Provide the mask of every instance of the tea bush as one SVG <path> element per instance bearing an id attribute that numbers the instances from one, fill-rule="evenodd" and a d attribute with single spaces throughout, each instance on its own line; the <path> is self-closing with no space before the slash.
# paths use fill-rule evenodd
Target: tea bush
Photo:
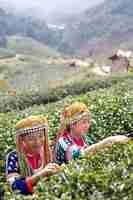
<path id="1" fill-rule="evenodd" d="M 113 146 L 113 148 L 99 152 L 97 155 L 93 156 L 89 159 L 85 159 L 79 160 L 75 162 L 71 162 L 70 164 L 65 167 L 64 173 L 52 177 L 46 182 L 41 181 L 37 186 L 35 190 L 38 196 L 38 199 L 53 199 L 70 200 L 74 199 L 79 200 L 77 199 L 85 200 L 83 199 L 89 200 L 98 199 L 96 200 L 102 199 L 100 200 L 109 199 L 111 200 L 116 199 L 126 199 L 131 200 L 133 192 L 132 184 L 133 178 L 133 144 L 127 145 L 121 145 Z"/>
<path id="2" fill-rule="evenodd" d="M 114 145 L 112 148 L 103 150 L 98 153 L 94 156 L 88 159 L 86 158 L 75 161 L 70 162 L 69 164 L 64 167 L 64 171 L 45 180 L 41 180 L 34 189 L 34 196 L 27 196 L 29 197 L 11 195 L 10 193 L 6 193 L 5 199 L 9 199 L 14 198 L 19 200 L 20 198 L 25 200 L 30 199 L 45 200 L 43 199 L 51 200 L 55 199 L 56 200 L 74 200 L 72 199 L 78 200 L 78 199 L 82 200 L 86 199 L 87 200 L 116 200 L 121 199 L 128 200 L 132 200 L 133 190 L 132 186 L 133 176 L 133 143 L 125 145 Z"/>
<path id="3" fill-rule="evenodd" d="M 1 104 L 0 105 L 0 112 L 9 112 L 13 110 L 22 110 L 26 108 L 34 105 L 47 104 L 53 102 L 59 101 L 68 96 L 73 96 L 83 94 L 87 92 L 97 90 L 101 88 L 109 88 L 113 85 L 124 82 L 125 80 L 130 82 L 133 78 L 133 75 L 131 74 L 128 75 L 123 75 L 106 77 L 101 79 L 102 78 L 89 79 L 83 80 L 78 82 L 78 81 L 55 89 L 51 89 L 47 92 L 42 91 L 44 90 L 37 91 L 39 92 L 31 91 L 25 92 L 24 90 L 22 94 L 22 92 L 17 94 L 16 96 L 6 96 L 0 97 Z"/>
<path id="4" fill-rule="evenodd" d="M 15 136 L 15 131 L 14 126 L 18 120 L 32 114 L 41 114 L 48 115 L 50 130 L 48 139 L 53 140 L 55 137 L 59 127 L 60 114 L 63 108 L 65 103 L 69 103 L 77 100 L 86 103 L 92 114 L 92 122 L 91 129 L 87 137 L 92 137 L 96 142 L 110 135 L 115 135 L 119 133 L 123 134 L 133 130 L 133 81 L 130 76 L 130 79 L 126 79 L 122 82 L 116 84 L 107 89 L 101 89 L 76 96 L 69 96 L 55 103 L 37 106 L 38 105 L 33 106 L 21 111 L 14 111 L 0 114 L 0 187 L 4 187 L 6 191 L 5 194 L 5 200 L 16 199 L 33 199 L 40 200 L 44 199 L 51 200 L 55 199 L 68 200 L 72 199 L 79 200 L 87 199 L 90 200 L 102 199 L 113 200 L 117 199 L 132 200 L 133 191 L 132 187 L 133 175 L 132 176 L 133 168 L 133 144 L 121 145 L 115 145 L 111 148 L 100 152 L 88 159 L 88 158 L 80 159 L 65 166 L 64 172 L 53 176 L 44 181 L 40 181 L 35 188 L 35 192 L 34 196 L 23 197 L 21 196 L 15 196 L 8 191 L 5 183 L 4 168 L 4 162 L 5 156 L 8 150 L 14 148 L 15 144 L 14 140 Z"/>

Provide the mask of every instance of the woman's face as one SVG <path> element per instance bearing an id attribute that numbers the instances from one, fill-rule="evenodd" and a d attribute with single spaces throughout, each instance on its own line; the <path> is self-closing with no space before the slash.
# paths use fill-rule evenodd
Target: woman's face
<path id="1" fill-rule="evenodd" d="M 44 140 L 44 132 L 42 131 L 38 132 L 37 132 L 24 136 L 23 140 L 24 148 L 26 151 L 31 152 L 36 152 L 42 147 Z"/>
<path id="2" fill-rule="evenodd" d="M 78 122 L 73 125 L 71 126 L 73 127 L 71 127 L 74 133 L 78 136 L 80 136 L 88 133 L 90 126 L 90 121 L 88 117 L 88 119 L 86 118 L 84 119 L 82 119 Z"/>

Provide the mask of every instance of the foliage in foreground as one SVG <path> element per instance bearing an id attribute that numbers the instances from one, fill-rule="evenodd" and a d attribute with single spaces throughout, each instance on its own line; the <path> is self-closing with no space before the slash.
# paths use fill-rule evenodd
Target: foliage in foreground
<path id="1" fill-rule="evenodd" d="M 133 169 L 133 144 L 129 144 L 127 145 L 117 145 L 109 150 L 103 151 L 94 156 L 89 159 L 82 159 L 65 166 L 65 178 L 64 174 L 56 175 L 44 182 L 41 180 L 35 189 L 35 193 L 36 197 L 14 197 L 10 192 L 6 192 L 5 200 L 14 199 L 34 199 L 39 200 L 44 199 L 51 200 L 55 199 L 68 200 L 72 199 L 81 200 L 85 199 L 92 200 L 109 199 L 113 200 L 117 199 L 132 200 L 133 191 L 132 186 L 133 177 L 132 173 Z M 117 134 L 119 131 L 120 133 L 131 131 L 133 127 L 133 86 L 132 81 L 125 82 L 116 85 L 109 89 L 102 89 L 98 91 L 89 92 L 84 95 L 73 97 L 70 96 L 65 99 L 54 104 L 44 105 L 31 107 L 19 112 L 0 113 L 0 161 L 1 159 L 0 168 L 0 186 L 5 186 L 4 167 L 4 160 L 7 150 L 15 145 L 14 140 L 15 133 L 14 126 L 19 119 L 31 114 L 48 114 L 49 118 L 49 124 L 51 129 L 49 136 L 50 140 L 54 138 L 57 132 L 59 125 L 59 117 L 65 103 L 79 100 L 87 104 L 92 113 L 92 126 L 90 132 L 91 137 L 96 141 L 111 135 Z"/>
<path id="2" fill-rule="evenodd" d="M 100 200 L 109 199 L 113 200 L 114 199 L 132 199 L 133 189 L 132 185 L 133 177 L 133 143 L 128 145 L 118 145 L 109 150 L 103 151 L 92 157 L 88 159 L 83 159 L 76 162 L 72 162 L 72 163 L 65 167 L 65 173 L 51 177 L 49 181 L 45 182 L 40 182 L 36 188 L 36 191 L 38 195 L 38 199 L 53 199 L 69 200 L 76 199 L 76 200 L 81 199 L 92 200 L 96 199 Z"/>
<path id="3" fill-rule="evenodd" d="M 88 159 L 86 158 L 80 160 L 74 161 L 64 167 L 64 170 L 65 171 L 53 176 L 46 180 L 41 180 L 34 189 L 35 193 L 34 196 L 30 196 L 26 197 L 18 196 L 14 199 L 22 199 L 27 200 L 25 199 L 50 200 L 81 200 L 116 200 L 120 199 L 127 200 L 132 200 L 133 190 L 132 184 L 133 180 L 133 143 L 130 144 L 113 146 L 111 149 L 105 149 Z M 11 194 L 7 192 L 5 199 L 11 199 Z"/>

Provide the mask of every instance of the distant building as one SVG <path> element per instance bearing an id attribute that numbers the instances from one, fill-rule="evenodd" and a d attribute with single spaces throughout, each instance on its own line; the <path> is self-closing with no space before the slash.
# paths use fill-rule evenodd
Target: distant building
<path id="1" fill-rule="evenodd" d="M 111 73 L 124 73 L 128 72 L 129 64 L 129 60 L 127 56 L 124 55 L 126 54 L 120 54 L 119 51 L 117 53 L 110 57 L 109 58 L 112 62 L 111 69 Z"/>

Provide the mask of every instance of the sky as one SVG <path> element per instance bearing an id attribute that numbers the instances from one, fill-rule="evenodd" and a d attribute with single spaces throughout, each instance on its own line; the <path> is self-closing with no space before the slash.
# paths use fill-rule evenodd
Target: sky
<path id="1" fill-rule="evenodd" d="M 20 11 L 26 10 L 30 8 L 36 9 L 34 8 L 39 8 L 45 12 L 47 14 L 54 12 L 66 11 L 64 12 L 68 13 L 71 12 L 76 13 L 77 11 L 77 13 L 87 8 L 99 3 L 103 1 L 104 0 L 0 0 L 0 4 L 7 4 L 5 5 L 15 9 L 19 12 Z"/>

